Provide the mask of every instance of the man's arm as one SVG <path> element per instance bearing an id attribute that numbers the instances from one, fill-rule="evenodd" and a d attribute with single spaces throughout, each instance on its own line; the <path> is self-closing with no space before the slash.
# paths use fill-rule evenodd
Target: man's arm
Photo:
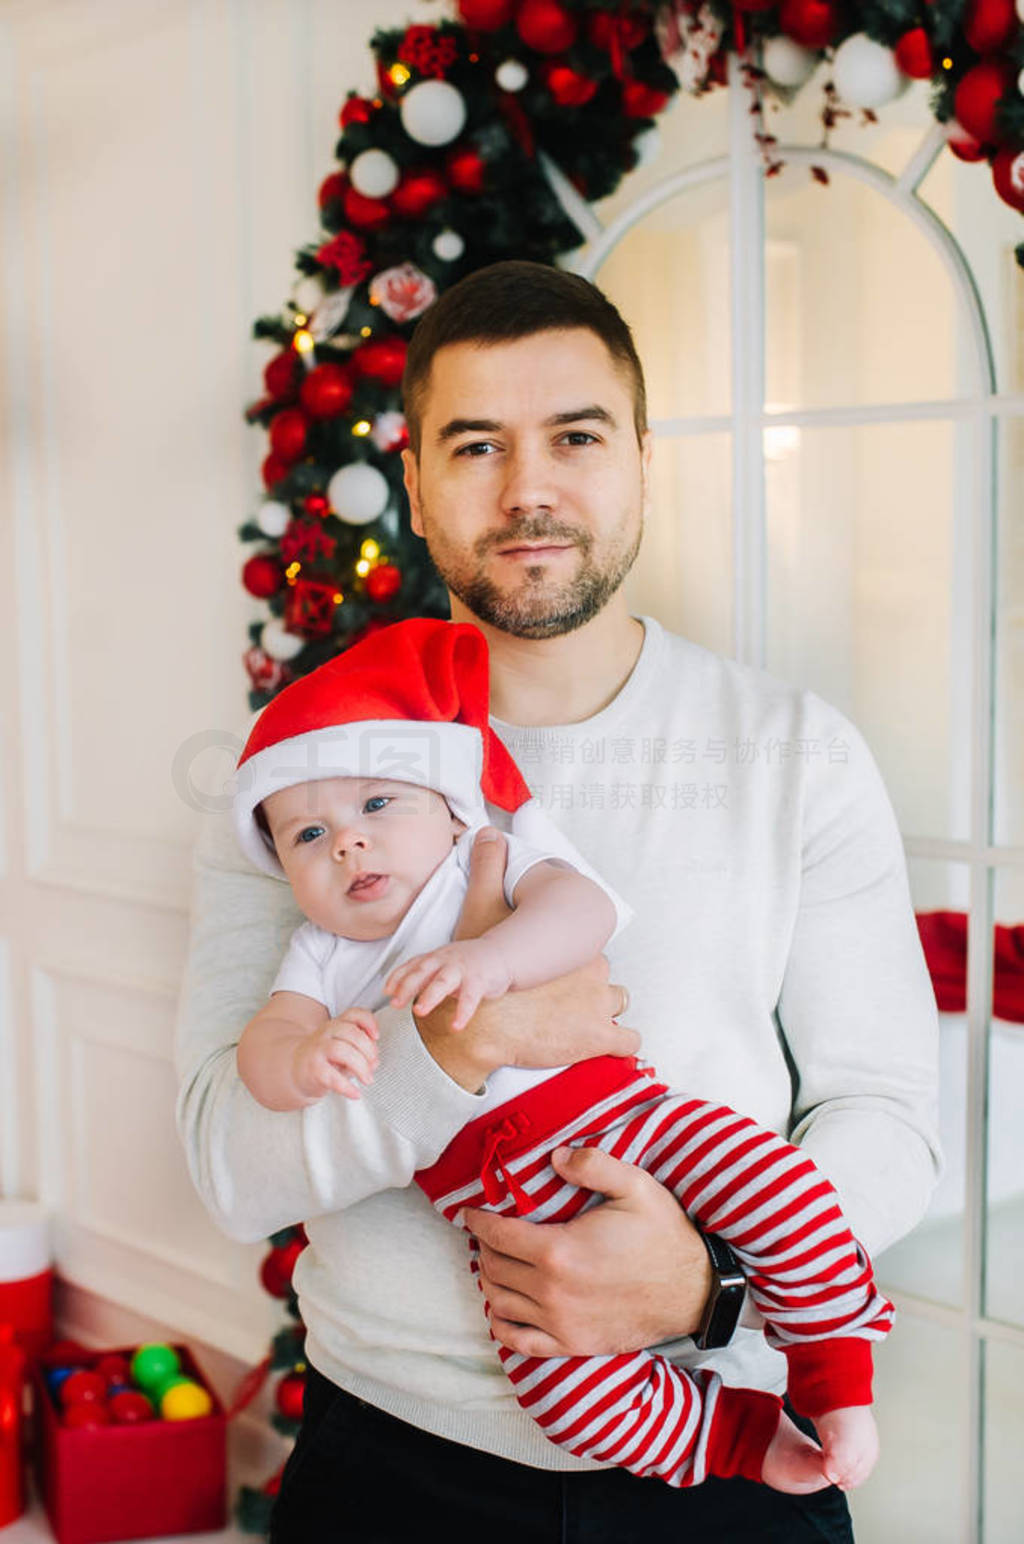
<path id="1" fill-rule="evenodd" d="M 790 1055 L 795 1081 L 792 1140 L 804 1147 L 837 1188 L 852 1231 L 872 1255 L 905 1234 L 923 1215 L 938 1172 L 937 1105 L 938 1014 L 913 915 L 900 834 L 881 776 L 860 734 L 830 708 L 824 726 L 818 718 L 812 736 L 845 747 L 846 761 L 816 765 L 807 775 L 801 897 L 778 1007 L 778 1018 Z"/>

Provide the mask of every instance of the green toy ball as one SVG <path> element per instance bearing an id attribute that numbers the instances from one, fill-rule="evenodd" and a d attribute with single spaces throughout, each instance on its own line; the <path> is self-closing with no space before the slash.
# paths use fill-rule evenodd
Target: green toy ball
<path id="1" fill-rule="evenodd" d="M 131 1362 L 131 1374 L 136 1383 L 158 1400 L 171 1379 L 180 1372 L 180 1360 L 173 1348 L 165 1344 L 155 1343 L 141 1346 L 135 1353 Z"/>

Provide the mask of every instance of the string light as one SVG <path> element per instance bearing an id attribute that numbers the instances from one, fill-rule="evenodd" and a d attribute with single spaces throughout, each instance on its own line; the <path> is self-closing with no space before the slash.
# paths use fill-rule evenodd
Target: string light
<path id="1" fill-rule="evenodd" d="M 333 602 L 336 606 L 342 604 L 344 598 L 342 592 L 336 592 L 333 596 Z"/>
<path id="2" fill-rule="evenodd" d="M 314 349 L 315 345 L 314 338 L 308 330 L 301 329 L 293 336 L 293 345 L 296 351 L 300 355 L 303 364 L 307 370 L 312 370 L 316 364 Z"/>
<path id="3" fill-rule="evenodd" d="M 363 542 L 361 548 L 361 556 L 374 561 L 379 555 L 380 551 L 379 545 L 374 539 L 370 538 Z"/>
<path id="4" fill-rule="evenodd" d="M 295 327 L 304 328 L 309 318 L 303 312 L 297 312 L 293 319 Z"/>
<path id="5" fill-rule="evenodd" d="M 372 328 L 365 324 L 360 330 L 360 335 L 363 337 L 367 337 L 371 336 Z"/>
<path id="6" fill-rule="evenodd" d="M 352 425 L 352 434 L 359 437 L 364 437 L 370 433 L 372 428 L 372 423 L 364 419 L 356 422 Z"/>
<path id="7" fill-rule="evenodd" d="M 411 77 L 411 73 L 403 64 L 397 63 L 389 69 L 389 77 L 393 84 L 400 87 L 406 84 Z"/>
<path id="8" fill-rule="evenodd" d="M 943 69 L 948 71 L 954 67 L 954 61 L 951 57 L 947 56 L 941 62 Z"/>
<path id="9" fill-rule="evenodd" d="M 301 562 L 295 561 L 286 568 L 286 576 L 287 582 L 293 586 L 301 569 Z"/>
<path id="10" fill-rule="evenodd" d="M 368 560 L 364 559 L 359 559 L 355 565 L 355 573 L 363 578 L 370 570 L 372 566 Z"/>

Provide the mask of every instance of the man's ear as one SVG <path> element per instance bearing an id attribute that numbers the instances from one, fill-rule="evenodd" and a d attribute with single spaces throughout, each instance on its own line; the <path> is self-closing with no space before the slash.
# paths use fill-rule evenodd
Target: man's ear
<path id="1" fill-rule="evenodd" d="M 654 445 L 654 438 L 652 430 L 648 429 L 644 432 L 640 443 L 643 509 L 645 518 L 649 512 L 651 497 L 651 468 Z"/>
<path id="2" fill-rule="evenodd" d="M 415 454 L 408 446 L 402 452 L 404 475 L 404 483 L 409 500 L 411 516 L 411 528 L 414 534 L 423 539 L 424 534 L 420 505 L 418 465 Z"/>

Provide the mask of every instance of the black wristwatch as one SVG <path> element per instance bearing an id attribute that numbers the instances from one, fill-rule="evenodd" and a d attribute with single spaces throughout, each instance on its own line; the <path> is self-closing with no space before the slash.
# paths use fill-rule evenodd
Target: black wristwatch
<path id="1" fill-rule="evenodd" d="M 700 1235 L 709 1255 L 713 1277 L 711 1290 L 698 1331 L 694 1337 L 694 1345 L 701 1350 L 719 1349 L 729 1344 L 737 1325 L 745 1296 L 746 1279 L 733 1251 L 721 1237 L 710 1233 Z"/>

